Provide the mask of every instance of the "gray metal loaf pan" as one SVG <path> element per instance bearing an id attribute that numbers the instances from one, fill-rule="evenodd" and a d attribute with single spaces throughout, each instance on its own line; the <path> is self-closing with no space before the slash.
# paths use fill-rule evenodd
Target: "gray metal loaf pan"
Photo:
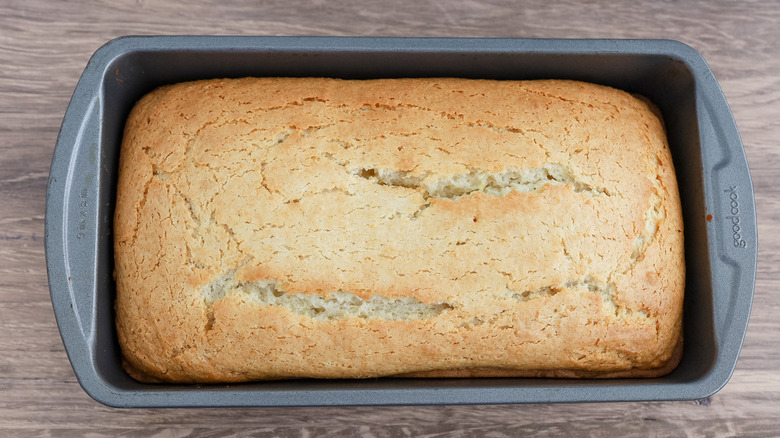
<path id="1" fill-rule="evenodd" d="M 667 400 L 696 399 L 711 395 L 725 385 L 734 370 L 748 322 L 756 270 L 757 236 L 753 191 L 743 147 L 726 100 L 704 59 L 694 50 L 679 42 L 655 40 L 560 40 L 259 37 L 126 37 L 109 42 L 92 56 L 73 95 L 55 149 L 48 188 L 46 219 L 46 250 L 51 297 L 63 341 L 79 382 L 92 397 L 104 404 L 123 407 L 188 406 L 386 405 Z M 123 371 L 114 322 L 114 297 L 112 231 L 118 153 L 125 119 L 135 101 L 159 85 L 197 79 L 246 76 L 313 76 L 347 78 L 420 77 L 454 77 L 508 79 L 566 78 L 594 82 L 645 95 L 661 107 L 676 167 L 684 212 L 687 276 L 684 310 L 684 350 L 680 365 L 667 376 L 648 379 L 579 380 L 527 378 L 321 380 L 296 380 L 220 385 L 144 384 L 133 380 Z"/>

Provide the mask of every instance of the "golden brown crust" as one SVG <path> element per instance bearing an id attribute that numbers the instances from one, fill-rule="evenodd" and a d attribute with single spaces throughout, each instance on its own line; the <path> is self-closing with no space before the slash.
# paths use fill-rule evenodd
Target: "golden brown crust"
<path id="1" fill-rule="evenodd" d="M 668 374 L 676 368 L 682 358 L 683 346 L 683 340 L 681 336 L 670 359 L 657 368 L 620 370 L 614 371 L 594 371 L 579 369 L 520 370 L 516 369 L 491 369 L 479 368 L 444 370 L 438 370 L 401 374 L 392 377 L 419 378 L 445 378 L 510 377 L 547 378 L 582 378 L 601 379 L 624 378 L 646 378 L 662 376 Z"/>
<path id="2" fill-rule="evenodd" d="M 138 372 L 164 381 L 213 382 L 292 377 L 355 378 L 457 369 L 495 369 L 558 375 L 646 375 L 671 363 L 680 334 L 684 278 L 682 220 L 673 166 L 661 123 L 647 104 L 619 90 L 572 81 L 483 81 L 452 79 L 354 81 L 269 78 L 191 82 L 160 88 L 139 101 L 129 117 L 122 146 L 115 223 L 118 336 L 127 362 Z"/>

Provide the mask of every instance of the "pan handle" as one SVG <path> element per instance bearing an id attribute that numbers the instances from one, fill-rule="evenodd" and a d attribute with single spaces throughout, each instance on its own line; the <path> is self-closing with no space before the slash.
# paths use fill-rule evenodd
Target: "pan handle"
<path id="1" fill-rule="evenodd" d="M 711 72 L 697 85 L 697 102 L 704 173 L 704 184 L 708 186 L 706 204 L 707 212 L 706 223 L 711 255 L 711 279 L 714 293 L 713 300 L 714 321 L 719 353 L 732 356 L 723 362 L 735 365 L 744 337 L 752 304 L 757 262 L 758 239 L 754 191 L 746 157 L 733 115 L 721 89 Z"/>
<path id="2" fill-rule="evenodd" d="M 45 226 L 45 242 L 49 288 L 55 314 L 64 345 L 77 376 L 81 381 L 85 370 L 94 367 L 90 352 L 94 347 L 98 292 L 97 282 L 98 258 L 100 192 L 99 188 L 100 168 L 101 120 L 102 114 L 100 89 L 98 85 L 100 69 L 88 68 L 82 76 L 74 92 L 64 118 L 58 137 L 52 161 L 47 191 Z"/>

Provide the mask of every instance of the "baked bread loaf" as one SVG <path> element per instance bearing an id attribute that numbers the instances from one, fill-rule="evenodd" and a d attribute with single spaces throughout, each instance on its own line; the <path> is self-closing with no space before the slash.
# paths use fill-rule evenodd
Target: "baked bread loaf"
<path id="1" fill-rule="evenodd" d="M 572 81 L 500 81 L 453 79 L 341 80 L 318 78 L 250 78 L 191 82 L 161 87 L 140 100 L 129 115 L 122 144 L 115 216 L 116 324 L 127 368 L 140 379 L 179 382 L 226 382 L 297 377 L 360 378 L 405 374 L 419 376 L 503 375 L 595 377 L 656 375 L 673 369 L 680 336 L 684 281 L 683 233 L 680 203 L 672 161 L 661 122 L 646 101 L 608 87 Z"/>

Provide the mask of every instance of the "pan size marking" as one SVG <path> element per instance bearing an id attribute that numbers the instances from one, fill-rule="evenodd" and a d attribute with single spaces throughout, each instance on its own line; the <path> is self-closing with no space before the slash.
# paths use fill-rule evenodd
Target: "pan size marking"
<path id="1" fill-rule="evenodd" d="M 740 222 L 740 211 L 739 196 L 737 192 L 737 185 L 733 185 L 723 191 L 728 194 L 729 199 L 729 203 L 728 205 L 730 214 L 725 217 L 731 225 L 731 228 L 734 247 L 741 248 L 746 248 L 747 244 L 742 235 L 742 228 Z"/>

